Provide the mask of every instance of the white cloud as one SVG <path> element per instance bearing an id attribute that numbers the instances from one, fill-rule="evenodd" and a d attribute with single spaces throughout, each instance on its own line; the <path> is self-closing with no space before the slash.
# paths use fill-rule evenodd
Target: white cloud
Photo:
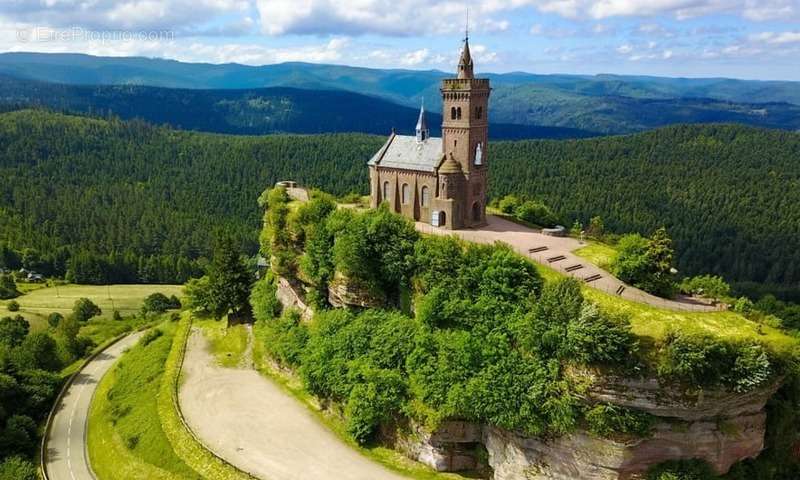
<path id="1" fill-rule="evenodd" d="M 620 54 L 625 55 L 629 54 L 633 51 L 633 47 L 629 44 L 625 44 L 618 47 L 617 47 L 616 51 Z"/>
<path id="2" fill-rule="evenodd" d="M 800 31 L 793 31 L 789 32 L 764 32 L 750 36 L 750 39 L 757 42 L 762 42 L 774 45 L 778 45 L 800 43 Z"/>

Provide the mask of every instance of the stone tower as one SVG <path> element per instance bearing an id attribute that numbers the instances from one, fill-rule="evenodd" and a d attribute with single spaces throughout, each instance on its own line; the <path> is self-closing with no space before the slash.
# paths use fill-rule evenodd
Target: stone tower
<path id="1" fill-rule="evenodd" d="M 463 177 L 459 183 L 462 197 L 460 202 L 463 206 L 457 214 L 460 218 L 453 223 L 468 227 L 486 224 L 486 200 L 488 177 L 487 173 L 488 133 L 488 102 L 491 90 L 488 79 L 475 79 L 474 74 L 474 66 L 469 47 L 468 35 L 465 39 L 458 66 L 457 78 L 443 79 L 441 89 L 443 104 L 442 147 L 446 159 L 452 159 L 459 164 Z"/>

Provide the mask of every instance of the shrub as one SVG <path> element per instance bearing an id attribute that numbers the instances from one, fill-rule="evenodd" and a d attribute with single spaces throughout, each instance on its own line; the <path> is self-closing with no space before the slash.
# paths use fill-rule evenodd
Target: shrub
<path id="1" fill-rule="evenodd" d="M 522 202 L 519 198 L 513 195 L 508 195 L 499 200 L 498 207 L 501 212 L 507 214 L 515 214 L 517 209 Z"/>
<path id="2" fill-rule="evenodd" d="M 281 304 L 276 295 L 277 289 L 274 276 L 269 272 L 264 277 L 258 280 L 255 284 L 251 292 L 250 301 L 254 317 L 258 321 L 269 321 L 280 315 L 281 309 Z"/>
<path id="3" fill-rule="evenodd" d="M 547 206 L 542 203 L 528 200 L 522 203 L 515 209 L 515 216 L 521 220 L 526 222 L 545 227 L 550 227 L 555 226 L 558 222 L 557 216 Z"/>
<path id="4" fill-rule="evenodd" d="M 47 320 L 49 325 L 53 328 L 57 328 L 60 323 L 64 320 L 64 316 L 60 313 L 56 312 L 52 312 L 54 313 L 49 314 Z"/>
<path id="5" fill-rule="evenodd" d="M 614 434 L 625 434 L 643 437 L 648 436 L 654 424 L 654 417 L 644 412 L 629 409 L 608 404 L 599 404 L 589 409 L 584 413 L 584 417 L 587 423 L 589 432 L 601 437 L 608 437 Z"/>
<path id="6" fill-rule="evenodd" d="M 275 320 L 266 322 L 268 333 L 265 347 L 272 357 L 276 359 L 281 365 L 292 367 L 298 367 L 301 363 L 301 357 L 308 341 L 308 329 L 302 322 L 301 317 L 298 311 L 291 309 L 285 311 L 281 317 Z M 266 320 L 259 320 L 263 322 Z"/>
<path id="7" fill-rule="evenodd" d="M 20 305 L 17 301 L 13 300 L 7 304 L 7 310 L 10 312 L 18 312 L 20 309 Z"/>
<path id="8" fill-rule="evenodd" d="M 628 318 L 623 316 L 614 316 L 601 312 L 594 304 L 585 304 L 578 318 L 570 321 L 567 327 L 566 349 L 568 357 L 587 364 L 623 365 L 631 360 L 632 354 L 637 348 L 637 339 L 632 333 Z"/>
<path id="9" fill-rule="evenodd" d="M 102 310 L 88 298 L 81 298 L 76 301 L 73 307 L 73 317 L 80 322 L 85 322 L 94 317 L 102 314 Z"/>
<path id="10" fill-rule="evenodd" d="M 764 384 L 772 375 L 773 369 L 768 355 L 760 344 L 749 342 L 735 343 L 725 342 L 710 336 L 702 335 L 692 335 L 672 332 L 667 335 L 663 358 L 658 369 L 660 375 L 688 383 L 695 386 L 722 387 L 738 392 L 750 391 Z"/>
<path id="11" fill-rule="evenodd" d="M 153 313 L 160 314 L 165 312 L 169 309 L 174 308 L 174 303 L 162 293 L 157 292 L 149 295 L 143 300 L 142 311 L 144 313 Z"/>
<path id="12" fill-rule="evenodd" d="M 163 331 L 157 328 L 153 328 L 144 334 L 139 341 L 139 345 L 146 346 L 148 345 L 163 335 Z"/>
<path id="13" fill-rule="evenodd" d="M 121 315 L 120 311 L 116 310 L 114 310 L 112 318 L 116 321 L 121 321 L 123 320 L 123 316 Z"/>
<path id="14" fill-rule="evenodd" d="M 698 459 L 693 460 L 669 461 L 655 466 L 648 471 L 646 479 L 649 480 L 712 480 L 718 478 L 711 467 L 705 462 Z"/>
<path id="15" fill-rule="evenodd" d="M 680 285 L 680 289 L 684 294 L 699 295 L 707 298 L 716 299 L 720 299 L 726 297 L 730 294 L 730 285 L 726 283 L 721 276 L 703 275 L 684 279 Z"/>
<path id="16" fill-rule="evenodd" d="M 672 243 L 664 228 L 660 228 L 648 239 L 636 234 L 625 235 L 619 241 L 617 248 L 617 254 L 611 266 L 612 273 L 625 282 L 642 289 L 650 293 L 664 297 L 670 297 L 674 294 L 675 286 L 673 278 L 672 267 L 674 253 L 672 247 Z"/>
<path id="17" fill-rule="evenodd" d="M 363 444 L 370 438 L 380 424 L 389 421 L 395 413 L 399 411 L 405 400 L 405 382 L 399 371 L 376 368 L 363 361 L 352 366 L 351 376 L 357 378 L 348 398 L 345 408 L 346 426 L 348 433 L 358 442 Z"/>

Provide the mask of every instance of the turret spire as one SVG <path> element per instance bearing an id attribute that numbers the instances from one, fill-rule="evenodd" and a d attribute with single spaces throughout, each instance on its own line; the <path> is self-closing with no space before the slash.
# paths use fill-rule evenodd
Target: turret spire
<path id="1" fill-rule="evenodd" d="M 424 99 L 422 100 L 418 121 L 416 127 L 416 136 L 417 142 L 422 143 L 429 138 L 429 129 L 427 123 L 426 114 L 424 108 Z"/>

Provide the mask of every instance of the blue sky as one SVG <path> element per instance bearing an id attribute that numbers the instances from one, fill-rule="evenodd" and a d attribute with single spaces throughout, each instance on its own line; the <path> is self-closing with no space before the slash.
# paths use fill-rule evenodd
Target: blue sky
<path id="1" fill-rule="evenodd" d="M 800 0 L 476 0 L 470 1 L 396 0 L 3 0 L 0 10 L 0 51 L 80 52 L 98 55 L 124 56 L 137 55 L 210 63 L 236 62 L 255 65 L 291 61 L 344 64 L 371 67 L 451 70 L 455 65 L 469 7 L 471 39 L 477 71 L 590 74 L 605 73 L 701 77 L 719 76 L 740 78 L 800 80 Z"/>

